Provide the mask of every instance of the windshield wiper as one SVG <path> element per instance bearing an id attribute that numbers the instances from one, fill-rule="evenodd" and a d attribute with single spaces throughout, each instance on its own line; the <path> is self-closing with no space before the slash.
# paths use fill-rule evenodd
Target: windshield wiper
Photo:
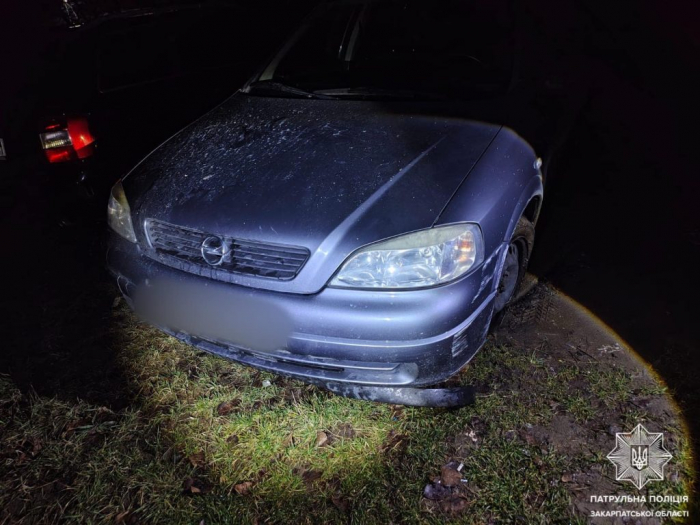
<path id="1" fill-rule="evenodd" d="M 350 88 L 340 88 L 316 90 L 312 93 L 319 95 L 338 97 L 351 97 L 356 96 L 364 98 L 372 98 L 376 97 L 381 98 L 410 99 L 437 100 L 445 100 L 449 98 L 448 96 L 440 93 L 412 90 L 369 87 L 354 87 Z"/>
<path id="2" fill-rule="evenodd" d="M 319 93 L 306 91 L 302 89 L 276 81 L 270 80 L 262 80 L 251 83 L 246 90 L 247 93 L 257 89 L 272 91 L 276 91 L 306 98 L 323 99 L 335 99 L 335 97 Z"/>

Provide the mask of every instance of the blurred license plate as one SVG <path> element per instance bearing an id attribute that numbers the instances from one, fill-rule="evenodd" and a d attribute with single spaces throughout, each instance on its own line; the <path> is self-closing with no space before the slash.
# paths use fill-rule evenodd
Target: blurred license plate
<path id="1" fill-rule="evenodd" d="M 154 324 L 175 331 L 252 350 L 271 351 L 285 348 L 292 329 L 291 320 L 285 311 L 277 305 L 268 300 L 263 300 L 250 294 L 232 293 L 224 287 L 208 286 L 163 280 L 153 282 L 148 286 L 138 287 L 134 295 L 135 305 L 139 314 Z"/>

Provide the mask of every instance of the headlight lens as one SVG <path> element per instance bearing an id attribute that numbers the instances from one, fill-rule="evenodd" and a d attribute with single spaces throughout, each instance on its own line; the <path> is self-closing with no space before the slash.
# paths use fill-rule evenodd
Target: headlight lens
<path id="1" fill-rule="evenodd" d="M 483 238 L 479 227 L 474 224 L 457 224 L 420 231 L 370 245 L 351 255 L 331 282 L 330 286 L 359 288 L 395 289 L 428 287 L 446 283 L 455 280 L 483 261 Z"/>
<path id="2" fill-rule="evenodd" d="M 108 206 L 108 224 L 114 231 L 131 242 L 137 242 L 131 218 L 130 208 L 121 183 L 117 182 L 112 188 Z"/>

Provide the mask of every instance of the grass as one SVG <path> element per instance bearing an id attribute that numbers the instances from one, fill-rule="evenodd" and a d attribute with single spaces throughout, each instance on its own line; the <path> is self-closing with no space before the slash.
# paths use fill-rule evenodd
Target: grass
<path id="1" fill-rule="evenodd" d="M 622 422 L 647 417 L 638 407 L 626 403 L 631 394 L 631 378 L 625 371 L 580 363 L 558 362 L 540 350 L 488 345 L 457 380 L 490 387 L 472 406 L 457 410 L 427 410 L 369 403 L 337 397 L 310 386 L 244 367 L 199 352 L 139 323 L 123 305 L 113 311 L 112 334 L 118 361 L 129 381 L 130 403 L 118 412 L 78 400 L 64 400 L 20 392 L 7 377 L 0 377 L 0 456 L 0 523 L 203 523 L 308 523 L 331 522 L 376 523 L 439 523 L 449 520 L 462 523 L 585 523 L 573 510 L 571 489 L 562 480 L 565 473 L 586 471 L 596 464 L 610 475 L 610 466 L 603 455 L 582 447 L 580 453 L 560 453 L 555 446 L 532 439 L 532 429 L 544 428 L 564 412 L 581 424 L 593 421 L 601 409 L 614 410 Z M 423 489 L 450 459 L 463 463 L 465 509 L 458 512 L 422 497 Z M 653 493 L 686 494 L 691 462 L 689 445 L 675 427 L 677 480 L 652 485 Z M 645 387 L 647 395 L 664 395 L 661 388 Z"/>

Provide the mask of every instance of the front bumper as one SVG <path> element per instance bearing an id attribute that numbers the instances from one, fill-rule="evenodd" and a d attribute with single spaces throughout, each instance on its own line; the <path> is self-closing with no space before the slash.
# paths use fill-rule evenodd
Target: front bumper
<path id="1" fill-rule="evenodd" d="M 292 329 L 283 348 L 270 351 L 256 350 L 237 343 L 201 335 L 195 330 L 182 328 L 165 321 L 157 323 L 161 329 L 181 340 L 208 352 L 251 366 L 322 386 L 334 385 L 339 391 L 360 387 L 419 387 L 442 382 L 463 367 L 483 344 L 487 334 L 493 308 L 494 289 L 493 278 L 499 256 L 490 257 L 479 269 L 455 283 L 432 289 L 408 291 L 362 291 L 326 288 L 312 296 L 259 290 L 207 279 L 166 266 L 148 257 L 139 247 L 112 233 L 107 258 L 108 269 L 116 278 L 121 291 L 133 308 L 135 291 L 145 289 L 162 279 L 188 286 L 196 285 L 236 299 L 240 304 L 249 301 L 274 306 L 274 311 L 283 312 Z M 274 325 L 274 317 L 264 321 Z"/>

